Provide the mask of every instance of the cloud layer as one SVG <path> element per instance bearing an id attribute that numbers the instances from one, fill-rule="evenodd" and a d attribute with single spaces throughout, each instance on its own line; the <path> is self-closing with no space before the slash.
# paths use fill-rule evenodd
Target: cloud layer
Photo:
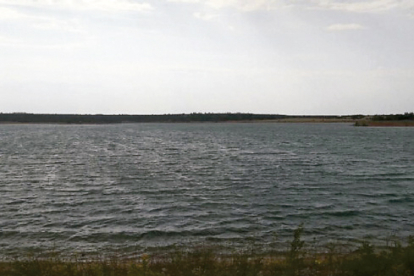
<path id="1" fill-rule="evenodd" d="M 271 10 L 276 9 L 297 7 L 301 8 L 316 9 L 335 10 L 348 12 L 365 13 L 374 13 L 383 12 L 391 10 L 413 11 L 414 7 L 414 2 L 410 0 L 357 0 L 359 1 L 351 0 L 347 1 L 335 0 L 253 0 L 255 1 L 249 0 L 168 0 L 171 2 L 194 4 L 198 4 L 213 8 L 213 9 L 234 8 L 241 11 Z"/>
<path id="2" fill-rule="evenodd" d="M 148 11 L 152 9 L 152 6 L 148 3 L 142 3 L 125 0 L 59 0 L 1 0 L 0 5 L 15 6 L 41 8 L 65 9 L 78 10 L 95 10 L 109 12 L 131 11 L 138 12 Z"/>
<path id="3" fill-rule="evenodd" d="M 353 23 L 349 24 L 335 24 L 331 25 L 326 28 L 329 31 L 342 31 L 357 30 L 361 30 L 365 29 L 362 25 Z"/>
<path id="4" fill-rule="evenodd" d="M 414 85 L 413 20 L 409 15 L 413 13 L 414 2 L 405 0 L 221 0 L 33 0 L 0 0 L 0 112 L 105 113 L 242 112 L 304 114 L 393 113 L 409 111 L 414 104 L 412 92 Z"/>

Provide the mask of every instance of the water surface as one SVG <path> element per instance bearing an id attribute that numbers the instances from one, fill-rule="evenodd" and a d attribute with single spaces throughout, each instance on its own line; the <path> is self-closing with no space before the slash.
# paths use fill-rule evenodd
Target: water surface
<path id="1" fill-rule="evenodd" d="M 0 125 L 0 246 L 5 254 L 21 250 L 57 248 L 70 251 L 122 250 L 202 242 L 222 243 L 242 246 L 251 240 L 265 247 L 271 243 L 276 235 L 279 241 L 290 239 L 292 232 L 300 223 L 304 223 L 307 238 L 319 241 L 351 241 L 369 237 L 384 238 L 393 234 L 404 237 L 414 233 L 414 128 L 359 128 L 346 124 L 198 123 L 182 124 L 63 125 Z"/>

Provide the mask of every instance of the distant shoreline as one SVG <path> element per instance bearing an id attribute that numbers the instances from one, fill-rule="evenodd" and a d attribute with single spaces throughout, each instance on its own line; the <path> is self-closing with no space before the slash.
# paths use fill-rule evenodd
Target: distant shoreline
<path id="1" fill-rule="evenodd" d="M 47 124 L 70 125 L 100 125 L 117 124 L 140 123 L 304 123 L 308 124 L 315 123 L 349 123 L 355 126 L 378 127 L 414 127 L 414 119 L 412 113 L 399 114 L 395 115 L 377 115 L 373 116 L 357 115 L 336 116 L 334 115 L 304 115 L 300 116 L 294 115 L 266 114 L 236 113 L 201 113 L 179 114 L 149 115 L 128 115 L 76 114 L 42 114 L 20 113 L 0 113 L 0 125 L 21 124 Z"/>
<path id="2" fill-rule="evenodd" d="M 296 116 L 273 114 L 230 113 L 202 113 L 180 114 L 150 115 L 103 115 L 99 114 L 95 115 L 65 114 L 41 114 L 19 113 L 0 113 L 0 124 L 109 124 L 132 123 L 195 123 L 208 122 L 257 122 L 292 123 L 340 123 L 338 122 L 354 123 L 358 119 L 362 119 L 364 115 L 336 116 Z"/>
<path id="3" fill-rule="evenodd" d="M 414 120 L 393 121 L 378 121 L 366 120 L 363 120 L 355 122 L 355 126 L 372 127 L 414 127 Z"/>

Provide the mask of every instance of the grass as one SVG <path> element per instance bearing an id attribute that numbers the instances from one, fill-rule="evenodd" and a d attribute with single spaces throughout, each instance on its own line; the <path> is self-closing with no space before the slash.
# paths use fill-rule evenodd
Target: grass
<path id="1" fill-rule="evenodd" d="M 414 237 L 409 238 L 407 246 L 395 241 L 380 249 L 365 241 L 361 243 L 359 249 L 343 253 L 337 244 L 329 244 L 320 248 L 308 248 L 301 238 L 303 230 L 302 225 L 294 231 L 289 251 L 258 254 L 253 251 L 245 252 L 236 252 L 224 254 L 211 247 L 195 247 L 190 250 L 178 249 L 163 254 L 159 253 L 151 255 L 144 254 L 138 257 L 130 258 L 122 257 L 82 258 L 78 256 L 73 256 L 69 259 L 53 254 L 47 257 L 31 256 L 9 260 L 0 261 L 0 276 L 7 276 L 266 276 L 270 275 L 291 276 L 336 276 L 414 276 Z"/>

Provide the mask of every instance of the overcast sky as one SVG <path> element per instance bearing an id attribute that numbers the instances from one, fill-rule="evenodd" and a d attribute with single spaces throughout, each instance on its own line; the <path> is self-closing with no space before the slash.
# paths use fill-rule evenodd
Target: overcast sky
<path id="1" fill-rule="evenodd" d="M 201 112 L 247 112 L 258 113 L 326 115 L 403 113 L 414 111 L 414 0 L 141 0 L 0 0 L 0 112 L 136 114 L 155 114 Z"/>

